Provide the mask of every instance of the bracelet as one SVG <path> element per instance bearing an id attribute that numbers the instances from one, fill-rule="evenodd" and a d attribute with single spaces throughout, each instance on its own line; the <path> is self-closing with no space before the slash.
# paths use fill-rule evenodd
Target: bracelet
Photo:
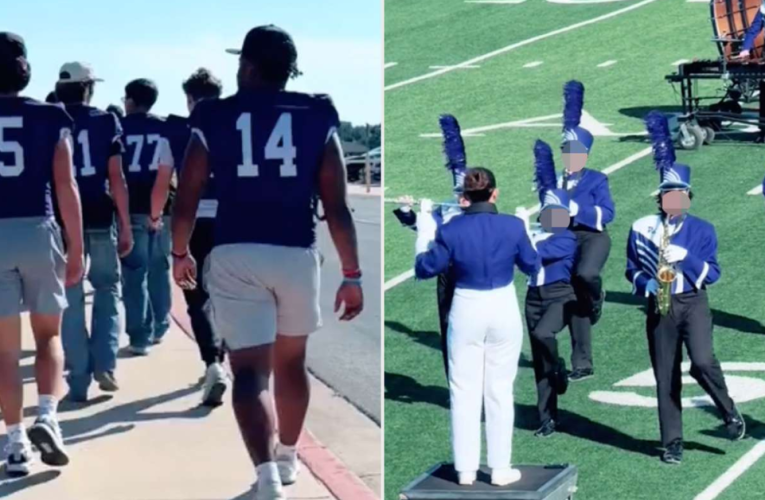
<path id="1" fill-rule="evenodd" d="M 361 286 L 362 282 L 363 281 L 359 278 L 344 278 L 341 284 L 341 285 L 350 284 Z"/>
<path id="2" fill-rule="evenodd" d="M 360 269 L 358 268 L 354 270 L 349 270 L 343 269 L 342 271 L 344 278 L 349 279 L 359 279 L 362 277 L 362 273 Z"/>
<path id="3" fill-rule="evenodd" d="M 155 218 L 150 215 L 149 218 L 151 222 L 155 223 L 161 220 L 162 216 L 161 215 Z"/>
<path id="4" fill-rule="evenodd" d="M 171 250 L 171 254 L 174 258 L 178 259 L 182 259 L 186 258 L 189 254 L 188 250 L 187 250 L 182 254 L 177 254 L 176 252 L 172 251 Z"/>

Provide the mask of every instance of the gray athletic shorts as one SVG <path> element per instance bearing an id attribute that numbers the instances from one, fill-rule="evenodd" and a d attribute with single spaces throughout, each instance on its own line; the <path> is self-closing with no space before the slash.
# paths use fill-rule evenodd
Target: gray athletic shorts
<path id="1" fill-rule="evenodd" d="M 232 244 L 215 247 L 206 261 L 205 278 L 206 288 L 210 296 L 207 307 L 212 326 L 225 342 L 229 349 L 235 350 L 275 343 L 276 334 L 291 336 L 306 336 L 322 327 L 319 304 L 320 270 L 320 259 L 318 250 L 311 248 L 301 248 L 256 244 Z"/>
<path id="2" fill-rule="evenodd" d="M 0 317 L 14 316 L 26 311 L 33 313 L 49 315 L 61 313 L 67 306 L 64 282 L 66 265 L 60 229 L 54 220 L 43 218 L 14 218 L 12 219 L 0 219 L 0 232 L 2 239 L 0 246 Z"/>

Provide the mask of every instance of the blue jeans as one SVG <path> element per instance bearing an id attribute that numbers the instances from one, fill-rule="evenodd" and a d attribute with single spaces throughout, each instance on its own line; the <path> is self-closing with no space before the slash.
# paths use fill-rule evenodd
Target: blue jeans
<path id="1" fill-rule="evenodd" d="M 169 329 L 170 323 L 171 295 L 170 268 L 170 218 L 165 216 L 163 229 L 156 233 L 148 230 L 148 215 L 131 215 L 134 243 L 134 247 L 131 253 L 122 260 L 123 268 L 123 296 L 126 313 L 126 328 L 132 347 L 147 347 L 152 341 L 161 339 Z"/>
<path id="2" fill-rule="evenodd" d="M 120 271 L 115 234 L 113 230 L 105 229 L 89 229 L 84 232 L 84 251 L 91 261 L 87 277 L 94 289 L 91 331 L 90 336 L 86 325 L 85 302 L 83 280 L 65 290 L 69 306 L 64 312 L 62 322 L 62 340 L 65 356 L 65 365 L 69 372 L 68 381 L 71 392 L 84 397 L 91 382 L 93 373 L 111 372 L 115 370 L 118 347 L 119 327 L 119 314 L 118 310 Z"/>

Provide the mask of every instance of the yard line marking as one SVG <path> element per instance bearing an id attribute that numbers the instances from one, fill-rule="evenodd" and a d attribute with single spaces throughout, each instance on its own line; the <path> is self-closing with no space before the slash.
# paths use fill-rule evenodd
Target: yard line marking
<path id="1" fill-rule="evenodd" d="M 533 61 L 535 62 L 531 62 L 524 65 L 523 68 L 532 68 L 537 67 L 543 64 L 543 62 L 541 61 Z"/>
<path id="2" fill-rule="evenodd" d="M 652 153 L 652 147 L 648 147 L 626 158 L 615 164 L 608 167 L 602 171 L 605 175 L 609 175 L 630 164 Z M 414 270 L 411 269 L 389 280 L 384 283 L 384 293 L 391 289 L 413 277 L 414 277 Z M 536 205 L 528 209 L 529 218 L 540 210 L 540 204 L 536 204 Z"/>
<path id="3" fill-rule="evenodd" d="M 465 3 L 476 4 L 519 4 L 524 2 L 527 0 L 465 0 Z"/>
<path id="4" fill-rule="evenodd" d="M 673 66 L 678 66 L 689 62 L 691 61 L 686 59 L 683 59 L 676 61 L 671 64 Z"/>
<path id="5" fill-rule="evenodd" d="M 747 194 L 751 196 L 755 195 L 759 195 L 763 194 L 763 185 L 761 184 L 747 192 Z"/>
<path id="6" fill-rule="evenodd" d="M 389 68 L 397 65 L 399 63 L 395 62 L 390 62 L 392 63 L 385 63 L 384 68 L 384 69 L 388 69 Z"/>
<path id="7" fill-rule="evenodd" d="M 610 60 L 608 61 L 607 61 L 597 65 L 597 67 L 602 68 L 608 67 L 613 65 L 617 63 L 617 60 Z"/>
<path id="8" fill-rule="evenodd" d="M 660 190 L 658 189 L 654 191 L 649 195 L 652 197 L 656 197 L 658 194 L 659 196 Z"/>
<path id="9" fill-rule="evenodd" d="M 429 69 L 478 69 L 481 67 L 477 65 L 468 65 L 462 64 L 460 65 L 440 65 L 430 66 Z"/>
<path id="10" fill-rule="evenodd" d="M 761 458 L 765 453 L 765 441 L 760 441 L 745 454 L 724 473 L 702 492 L 693 499 L 695 500 L 714 500 L 729 486 Z"/>
<path id="11" fill-rule="evenodd" d="M 613 18 L 657 1 L 658 0 L 644 0 L 640 2 L 595 18 L 584 21 L 518 42 L 468 60 L 460 65 L 475 64 L 527 45 L 564 33 L 609 19 Z M 384 91 L 392 90 L 451 72 L 454 69 L 441 69 L 384 87 Z"/>

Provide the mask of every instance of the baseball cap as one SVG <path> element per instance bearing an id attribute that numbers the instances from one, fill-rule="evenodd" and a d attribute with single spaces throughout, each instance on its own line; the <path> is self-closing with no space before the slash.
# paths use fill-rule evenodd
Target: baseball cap
<path id="1" fill-rule="evenodd" d="M 14 60 L 20 57 L 27 58 L 27 53 L 24 41 L 22 37 L 13 33 L 7 32 L 0 32 L 0 60 Z"/>
<path id="2" fill-rule="evenodd" d="M 284 30 L 272 24 L 254 27 L 247 34 L 245 38 L 241 49 L 226 49 L 227 53 L 239 55 L 251 62 L 270 61 L 284 61 L 294 65 L 297 59 L 297 49 L 291 36 Z"/>
<path id="3" fill-rule="evenodd" d="M 102 82 L 103 80 L 96 77 L 92 68 L 89 64 L 78 62 L 68 62 L 63 65 L 60 70 L 58 83 L 96 82 Z"/>

